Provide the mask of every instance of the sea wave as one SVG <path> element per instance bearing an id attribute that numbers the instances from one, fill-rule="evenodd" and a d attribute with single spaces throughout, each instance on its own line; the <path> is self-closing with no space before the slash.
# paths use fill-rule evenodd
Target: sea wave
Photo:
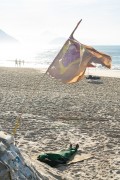
<path id="1" fill-rule="evenodd" d="M 110 68 L 113 70 L 120 70 L 120 65 L 114 65 Z"/>

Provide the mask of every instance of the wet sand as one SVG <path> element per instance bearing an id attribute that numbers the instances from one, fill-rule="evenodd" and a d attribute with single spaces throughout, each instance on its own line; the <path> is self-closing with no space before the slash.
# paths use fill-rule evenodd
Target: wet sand
<path id="1" fill-rule="evenodd" d="M 78 179 L 86 180 L 91 179 L 100 180 L 106 180 L 111 179 L 116 180 L 120 180 L 120 78 L 108 77 L 101 77 L 101 81 L 89 81 L 84 78 L 84 79 L 77 83 L 69 85 L 70 84 L 63 84 L 49 77 L 37 69 L 17 68 L 0 68 L 0 109 L 1 107 L 0 120 L 2 129 L 11 134 L 15 125 L 16 117 L 22 112 L 22 117 L 20 127 L 19 127 L 15 136 L 17 145 L 23 153 L 26 153 L 29 157 L 31 162 L 39 172 L 49 179 L 67 179 L 80 180 Z M 90 159 L 67 166 L 61 166 L 57 168 L 52 168 L 47 165 L 36 160 L 37 156 L 42 152 L 55 151 L 67 148 L 71 142 L 74 144 L 79 143 L 80 147 L 78 153 L 92 154 L 94 157 Z"/>

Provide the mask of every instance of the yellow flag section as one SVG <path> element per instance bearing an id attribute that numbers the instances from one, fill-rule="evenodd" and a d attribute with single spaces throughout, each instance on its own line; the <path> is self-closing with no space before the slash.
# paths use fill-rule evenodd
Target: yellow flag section
<path id="1" fill-rule="evenodd" d="M 85 73 L 86 68 L 90 66 L 91 65 L 92 67 L 92 63 L 96 63 L 106 67 L 109 68 L 111 67 L 111 58 L 110 56 L 103 53 L 99 52 L 93 48 L 89 46 L 84 45 L 79 42 L 71 36 L 66 42 L 56 57 L 52 63 L 49 67 L 46 73 L 47 73 L 54 78 L 59 80 L 63 82 L 64 83 L 74 83 L 79 81 L 80 80 L 81 80 Z"/>

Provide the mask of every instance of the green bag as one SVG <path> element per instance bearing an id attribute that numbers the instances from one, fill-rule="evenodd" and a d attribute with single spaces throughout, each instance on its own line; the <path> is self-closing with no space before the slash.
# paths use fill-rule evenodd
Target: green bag
<path id="1" fill-rule="evenodd" d="M 61 152 L 51 153 L 47 153 L 41 154 L 37 157 L 37 161 L 38 160 L 42 162 L 46 163 L 51 166 L 54 167 L 58 165 L 59 164 L 66 164 L 69 159 L 70 161 L 71 156 L 77 152 L 77 147 L 73 148 L 70 146 L 70 148 L 64 151 L 65 150 L 59 151 Z"/>

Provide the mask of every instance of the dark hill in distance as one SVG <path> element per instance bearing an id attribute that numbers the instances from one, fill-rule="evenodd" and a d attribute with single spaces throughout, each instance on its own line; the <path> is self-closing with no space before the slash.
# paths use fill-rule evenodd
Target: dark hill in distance
<path id="1" fill-rule="evenodd" d="M 0 43 L 18 43 L 18 40 L 17 40 L 13 37 L 9 35 L 0 29 Z"/>

